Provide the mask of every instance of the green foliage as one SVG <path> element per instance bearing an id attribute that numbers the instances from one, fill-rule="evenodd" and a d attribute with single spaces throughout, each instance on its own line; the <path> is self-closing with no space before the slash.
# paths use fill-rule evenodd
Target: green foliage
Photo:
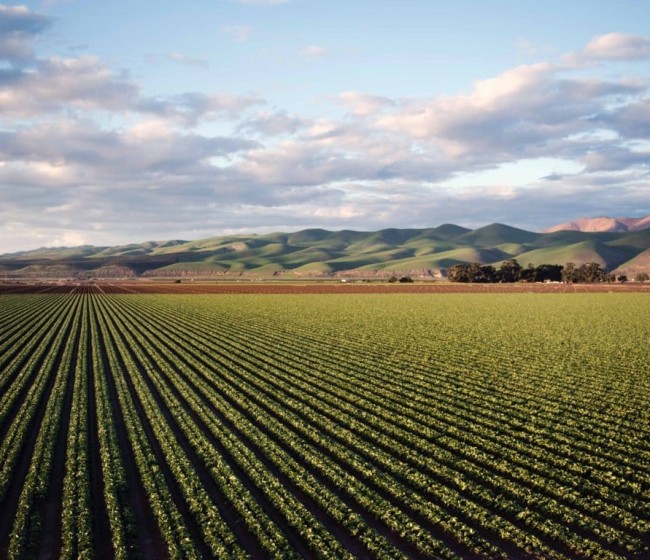
<path id="1" fill-rule="evenodd" d="M 503 262 L 499 270 L 499 277 L 501 282 L 507 283 L 511 283 L 519 281 L 521 277 L 522 266 L 515 259 L 509 259 Z"/>
<path id="2" fill-rule="evenodd" d="M 498 282 L 511 283 L 520 281 L 531 282 L 560 281 L 563 266 L 545 264 L 535 267 L 531 264 L 524 270 L 515 258 L 504 261 L 498 271 L 490 265 L 482 265 L 478 263 L 453 265 L 448 272 L 448 279 L 453 282 L 476 283 L 491 283 Z"/>
<path id="3" fill-rule="evenodd" d="M 582 264 L 578 267 L 573 263 L 571 262 L 566 264 L 562 273 L 562 280 L 569 283 L 595 283 L 607 281 L 608 277 L 606 273 L 601 267 L 599 263 L 591 262 L 593 263 Z"/>
<path id="4" fill-rule="evenodd" d="M 12 526 L 0 526 L 0 540 L 8 543 L 7 558 L 37 557 L 43 544 L 42 523 L 52 478 L 61 477 L 64 503 L 58 557 L 100 557 L 89 498 L 91 490 L 106 511 L 115 558 L 138 557 L 134 544 L 158 537 L 165 556 L 239 558 L 251 555 L 279 558 L 516 558 L 643 558 L 648 556 L 650 463 L 647 365 L 650 361 L 650 326 L 637 318 L 650 312 L 646 294 L 345 295 L 306 296 L 0 296 L 0 506 L 7 507 L 10 485 L 20 484 Z M 132 489 L 143 489 L 154 530 L 132 524 Z M 93 440 L 100 481 L 95 487 L 91 473 Z M 65 442 L 64 459 L 57 459 L 56 441 Z"/>
<path id="5" fill-rule="evenodd" d="M 511 283 L 520 281 L 529 282 L 562 281 L 569 283 L 594 283 L 612 281 L 611 277 L 604 271 L 598 263 L 591 263 L 583 264 L 578 267 L 572 262 L 567 263 L 564 267 L 560 265 L 544 264 L 534 267 L 531 262 L 526 269 L 522 268 L 516 259 L 510 259 L 503 262 L 498 272 L 492 266 L 475 263 L 470 265 L 462 264 L 452 266 L 448 272 L 448 279 L 453 282 L 478 283 L 500 282 Z"/>

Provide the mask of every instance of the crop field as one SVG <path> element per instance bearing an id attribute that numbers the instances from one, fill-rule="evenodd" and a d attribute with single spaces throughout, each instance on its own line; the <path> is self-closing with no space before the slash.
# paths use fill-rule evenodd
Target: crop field
<path id="1" fill-rule="evenodd" d="M 639 559 L 650 559 L 650 297 L 643 293 L 305 294 L 119 295 L 81 289 L 78 294 L 0 295 L 0 558 L 294 558 Z"/>
<path id="2" fill-rule="evenodd" d="M 290 281 L 217 281 L 199 282 L 185 281 L 180 283 L 162 282 L 121 281 L 117 282 L 105 280 L 96 282 L 78 281 L 47 283 L 30 282 L 14 283 L 0 283 L 0 295 L 33 294 L 108 294 L 112 295 L 125 294 L 175 294 L 180 295 L 201 294 L 387 294 L 506 293 L 650 293 L 650 283 L 640 282 L 579 284 L 575 283 L 460 283 L 429 281 L 409 283 L 389 283 L 384 280 L 376 281 L 306 281 L 302 282 Z"/>

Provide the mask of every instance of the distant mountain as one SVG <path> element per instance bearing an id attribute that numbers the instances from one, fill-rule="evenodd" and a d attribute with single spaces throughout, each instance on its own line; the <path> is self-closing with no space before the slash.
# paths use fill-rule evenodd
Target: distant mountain
<path id="1" fill-rule="evenodd" d="M 650 270 L 650 229 L 639 228 L 644 219 L 626 223 L 627 231 L 589 232 L 577 230 L 560 230 L 549 233 L 535 233 L 501 224 L 493 224 L 473 230 L 450 224 L 424 229 L 387 229 L 371 232 L 310 229 L 289 233 L 282 233 L 221 236 L 194 241 L 158 241 L 110 247 L 45 248 L 0 256 L 0 277 L 62 278 L 175 277 L 205 276 L 210 277 L 288 277 L 299 278 L 340 276 L 385 277 L 395 274 L 409 274 L 413 276 L 441 276 L 454 264 L 475 262 L 497 266 L 506 259 L 516 258 L 522 266 L 532 265 L 598 262 L 606 269 L 621 274 Z"/>
<path id="2" fill-rule="evenodd" d="M 554 226 L 545 230 L 546 234 L 558 231 L 604 232 L 616 232 L 637 231 L 650 228 L 650 215 L 643 218 L 613 218 L 605 217 L 583 218 Z"/>

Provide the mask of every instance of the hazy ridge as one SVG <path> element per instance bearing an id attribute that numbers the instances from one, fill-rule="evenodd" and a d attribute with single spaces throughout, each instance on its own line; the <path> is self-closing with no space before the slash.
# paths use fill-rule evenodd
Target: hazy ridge
<path id="1" fill-rule="evenodd" d="M 573 221 L 560 224 L 544 230 L 547 234 L 558 231 L 608 232 L 638 231 L 650 228 L 650 215 L 640 218 L 611 218 L 606 216 L 587 218 L 581 218 Z"/>

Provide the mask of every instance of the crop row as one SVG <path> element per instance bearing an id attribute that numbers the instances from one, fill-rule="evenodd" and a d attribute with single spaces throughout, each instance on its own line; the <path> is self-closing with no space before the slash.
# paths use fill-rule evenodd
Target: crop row
<path id="1" fill-rule="evenodd" d="M 593 558 L 613 560 L 642 558 L 650 554 L 650 382 L 647 377 L 649 325 L 632 320 L 631 312 L 650 311 L 644 295 L 400 295 L 204 296 L 114 295 L 111 290 L 80 290 L 73 295 L 0 295 L 0 557 L 126 558 L 325 558 L 554 559 Z M 587 319 L 598 312 L 605 322 L 595 325 Z"/>
<path id="2" fill-rule="evenodd" d="M 382 445 L 386 448 L 393 451 L 400 448 L 399 441 L 408 440 L 407 446 L 401 445 L 402 451 L 407 457 L 409 450 L 414 465 L 429 472 L 429 476 L 439 479 L 444 469 L 452 468 L 447 483 L 452 486 L 463 486 L 470 489 L 476 497 L 475 488 L 486 480 L 486 473 L 472 465 L 465 460 L 463 467 L 469 468 L 469 472 L 473 474 L 474 478 L 470 477 L 466 482 L 459 481 L 459 476 L 463 476 L 467 479 L 467 473 L 459 472 L 455 472 L 453 465 L 457 465 L 460 461 L 459 457 L 448 454 L 449 456 L 447 466 L 444 462 L 438 465 L 432 464 L 427 464 L 420 459 L 417 453 L 418 446 L 422 448 L 422 456 L 426 456 L 432 452 L 432 448 L 422 447 L 422 443 L 417 440 L 413 440 L 412 435 L 407 432 L 398 433 L 396 437 L 391 441 Z M 304 424 L 304 416 L 306 408 L 305 401 L 306 395 L 314 391 L 313 387 L 300 384 L 300 372 L 295 372 L 287 379 L 287 383 L 284 389 L 276 384 L 281 372 L 276 366 L 271 375 L 265 376 L 274 381 L 274 386 L 268 391 L 269 395 L 278 394 L 282 390 L 292 392 L 289 397 L 299 399 L 300 404 L 295 407 L 302 412 L 303 417 L 296 420 L 293 424 L 300 425 Z M 526 487 L 522 488 L 514 486 L 503 488 L 503 481 L 499 480 L 498 476 L 491 475 L 491 479 L 494 483 L 490 490 L 498 494 L 509 493 L 514 495 L 514 500 L 509 508 L 511 513 L 521 514 L 521 503 L 525 504 L 528 503 L 534 508 L 539 508 L 539 502 L 544 503 L 539 495 L 530 494 L 530 498 L 526 501 Z M 556 539 L 561 537 L 566 531 L 564 525 L 572 518 L 576 519 L 579 524 L 581 521 L 583 526 L 586 521 L 573 513 L 569 508 L 563 515 L 557 514 L 558 522 L 555 527 L 545 518 L 549 516 L 549 511 L 541 510 L 544 515 L 537 517 L 537 524 L 541 524 L 545 526 L 547 532 Z M 627 546 L 638 546 L 638 543 L 628 537 L 617 535 L 617 532 L 606 526 L 593 526 L 594 521 L 590 520 L 584 528 L 587 530 L 596 530 L 595 534 L 602 534 L 601 538 L 605 540 L 609 539 L 614 544 L 625 546 L 623 543 L 628 542 Z M 356 422 L 356 429 L 365 428 L 364 424 L 370 423 L 369 429 L 364 430 L 371 441 L 374 435 L 375 442 L 370 442 L 375 445 L 377 444 L 376 434 L 382 431 L 387 432 L 387 427 L 391 427 L 391 422 L 385 418 L 373 425 L 371 416 L 374 414 L 369 409 L 363 418 L 363 423 Z M 323 431 L 325 425 L 323 418 L 326 417 L 323 404 L 328 399 L 321 393 L 315 393 L 315 400 L 312 401 L 315 412 L 313 418 L 315 430 Z M 524 511 L 520 518 L 525 519 L 526 523 L 533 525 L 535 522 L 535 515 L 534 511 Z M 239 350 L 243 353 L 234 358 L 239 365 L 251 360 L 251 356 L 246 357 L 247 349 Z M 385 466 L 395 471 L 395 456 L 388 454 L 384 460 Z M 339 409 L 329 413 L 329 417 L 337 420 L 340 424 L 343 410 Z M 338 395 L 334 395 L 330 398 L 340 400 L 345 393 L 347 392 L 343 389 L 338 391 Z M 557 510 L 558 504 L 550 500 L 548 506 L 552 515 L 553 509 Z M 582 549 L 589 546 L 594 549 L 594 544 L 589 545 L 588 542 L 583 540 L 581 544 L 575 544 Z M 192 337 L 191 333 L 186 332 L 182 334 L 183 340 L 187 342 Z M 478 457 L 489 464 L 492 457 L 488 456 Z M 332 430 L 332 437 L 336 437 L 341 428 Z M 291 401 L 285 398 L 283 406 L 291 406 Z M 502 498 L 500 507 L 508 512 L 507 506 L 503 502 Z M 230 347 L 228 351 L 231 356 L 238 351 Z M 261 371 L 266 368 L 258 363 L 255 368 Z M 348 410 L 348 414 L 354 415 L 354 408 L 352 405 Z M 456 450 L 460 453 L 464 452 L 463 445 Z M 507 483 L 507 472 L 499 473 L 504 477 Z M 360 407 L 358 398 L 353 406 Z M 204 341 L 204 344 L 210 346 L 210 341 Z M 409 449 L 409 446 L 414 447 L 415 453 Z M 259 356 L 260 352 L 255 350 L 255 355 Z M 421 481 L 420 485 L 422 490 L 422 485 L 427 483 Z M 369 457 L 366 451 L 363 457 Z M 218 340 L 223 341 L 223 334 Z M 629 523 L 633 523 L 637 520 L 633 519 Z M 456 514 L 462 517 L 462 512 Z M 188 358 L 182 357 L 183 362 Z M 483 499 L 487 496 L 490 494 L 484 494 Z M 170 343 L 162 343 L 163 346 Z M 393 414 L 393 420 L 397 417 Z M 467 500 L 463 503 L 467 506 Z M 494 499 L 492 506 L 494 510 Z M 254 346 L 254 342 L 249 343 Z M 576 536 L 571 537 L 575 540 Z M 228 367 L 234 367 L 232 364 Z M 268 363 L 266 369 L 269 369 Z M 489 472 L 487 478 L 490 478 Z M 426 475 L 424 480 L 427 480 Z"/>

